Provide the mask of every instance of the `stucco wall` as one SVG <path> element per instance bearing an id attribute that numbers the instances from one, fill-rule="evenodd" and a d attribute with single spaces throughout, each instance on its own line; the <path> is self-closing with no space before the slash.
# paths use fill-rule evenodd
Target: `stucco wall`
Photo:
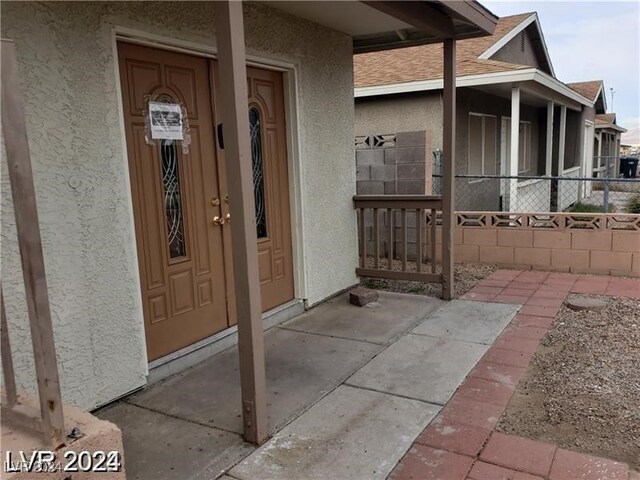
<path id="1" fill-rule="evenodd" d="M 355 121 L 356 135 L 389 134 L 404 132 L 425 131 L 427 152 L 442 147 L 442 100 L 440 91 L 433 91 L 413 94 L 403 94 L 375 97 L 369 97 L 357 98 L 355 104 Z"/>
<path id="2" fill-rule="evenodd" d="M 17 47 L 32 156 L 64 400 L 85 408 L 97 406 L 144 384 L 147 368 L 129 187 L 119 119 L 117 87 L 113 53 L 112 25 L 125 26 L 168 37 L 214 46 L 215 29 L 212 2 L 12 3 L 3 4 L 2 36 L 13 39 Z M 354 283 L 357 258 L 356 222 L 351 200 L 355 187 L 351 41 L 348 37 L 258 4 L 245 4 L 245 27 L 248 53 L 292 63 L 298 66 L 299 122 L 307 293 L 308 303 L 314 303 Z M 21 295 L 19 261 L 5 174 L 2 178 L 2 275 L 19 384 L 32 388 L 32 364 L 25 308 Z"/>

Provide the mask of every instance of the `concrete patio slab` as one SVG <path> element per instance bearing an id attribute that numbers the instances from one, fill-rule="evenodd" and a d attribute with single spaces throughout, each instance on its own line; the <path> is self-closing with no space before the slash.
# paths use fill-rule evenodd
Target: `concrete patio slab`
<path id="1" fill-rule="evenodd" d="M 240 435 L 223 431 L 174 418 L 121 402 L 99 412 L 99 418 L 113 422 L 122 429 L 125 452 L 125 462 L 128 479 L 174 480 L 178 478 L 197 480 L 213 479 L 253 451 L 255 447 L 243 442 Z"/>
<path id="2" fill-rule="evenodd" d="M 455 340 L 487 344 L 491 344 L 509 323 L 520 309 L 519 305 L 470 301 L 464 300 L 453 300 L 441 308 L 411 331 L 411 333 Z"/>
<path id="3" fill-rule="evenodd" d="M 282 426 L 339 384 L 353 372 L 380 351 L 382 347 L 374 344 L 310 334 L 275 328 L 265 333 L 266 375 L 269 429 L 273 431 Z M 185 372 L 128 397 L 127 402 L 184 419 L 242 434 L 241 407 L 241 397 L 237 348 L 231 348 L 204 361 Z"/>
<path id="4" fill-rule="evenodd" d="M 460 384 L 486 351 L 488 346 L 476 343 L 434 338 L 427 336 L 409 334 L 395 342 L 347 380 L 347 384 L 417 399 L 443 406 L 450 398 Z"/>
<path id="5" fill-rule="evenodd" d="M 425 296 L 385 292 L 380 291 L 379 300 L 363 307 L 358 307 L 349 303 L 349 293 L 345 294 L 328 301 L 306 313 L 284 324 L 284 328 L 342 338 L 352 339 L 384 344 L 389 342 L 409 329 L 445 303 L 441 300 Z"/>
<path id="6" fill-rule="evenodd" d="M 329 480 L 342 479 L 365 480 L 385 479 L 395 465 L 409 448 L 413 440 L 438 412 L 438 407 L 418 401 L 346 386 L 340 386 L 276 435 L 268 442 L 230 471 L 230 475 L 241 480 L 266 479 L 306 479 Z"/>

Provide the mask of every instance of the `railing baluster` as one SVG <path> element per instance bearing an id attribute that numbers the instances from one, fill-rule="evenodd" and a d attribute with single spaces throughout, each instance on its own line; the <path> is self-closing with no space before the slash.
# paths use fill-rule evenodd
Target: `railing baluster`
<path id="1" fill-rule="evenodd" d="M 416 271 L 421 273 L 422 267 L 422 232 L 423 224 L 422 220 L 423 216 L 422 213 L 422 209 L 416 209 L 416 263 Z"/>
<path id="2" fill-rule="evenodd" d="M 379 269 L 380 252 L 379 235 L 379 219 L 378 208 L 373 208 L 373 224 L 374 246 L 374 268 Z"/>
<path id="3" fill-rule="evenodd" d="M 396 280 L 442 283 L 442 274 L 436 273 L 435 264 L 435 237 L 437 211 L 442 208 L 443 203 L 441 197 L 421 195 L 355 195 L 354 200 L 354 207 L 358 212 L 358 226 L 359 236 L 363 241 L 363 245 L 359 247 L 362 253 L 360 265 L 356 270 L 358 276 Z M 416 256 L 416 267 L 408 268 L 410 243 L 408 237 L 410 222 L 415 218 L 416 237 L 417 243 L 415 250 Z M 429 249 L 425 245 L 430 234 L 432 238 L 432 272 L 422 264 Z M 366 235 L 371 227 L 373 244 L 372 252 L 376 257 L 370 261 L 366 258 L 368 248 Z M 386 246 L 387 265 L 385 269 L 380 259 L 381 244 L 386 239 Z M 374 219 L 369 219 L 366 209 L 371 209 Z M 432 222 L 432 229 L 428 229 L 426 224 L 429 217 Z M 386 235 L 379 230 L 387 228 Z M 409 223 L 407 219 L 407 209 L 409 213 Z M 394 251 L 399 252 L 394 257 Z M 394 263 L 397 258 L 398 266 Z"/>
<path id="4" fill-rule="evenodd" d="M 7 407 L 12 408 L 17 402 L 17 392 L 15 380 L 15 375 L 13 365 L 9 334 L 7 324 L 6 315 L 2 291 L 0 286 L 0 299 L 1 321 L 0 329 L 1 345 L 1 352 L 4 386 L 7 402 Z"/>
<path id="5" fill-rule="evenodd" d="M 361 252 L 360 265 L 362 268 L 366 268 L 366 241 L 367 243 L 366 234 L 365 207 L 359 209 L 360 225 Z"/>
<path id="6" fill-rule="evenodd" d="M 393 237 L 394 239 L 393 230 L 393 212 L 392 208 L 388 208 L 387 211 L 388 235 L 387 242 L 388 240 L 388 264 L 387 266 L 388 270 L 392 270 L 393 258 Z"/>
<path id="7" fill-rule="evenodd" d="M 402 207 L 401 212 L 401 225 L 402 243 L 403 247 L 402 266 L 402 271 L 407 271 L 407 230 L 406 213 L 406 209 Z"/>
<path id="8" fill-rule="evenodd" d="M 436 209 L 431 209 L 431 272 L 436 274 L 436 233 L 437 213 Z"/>

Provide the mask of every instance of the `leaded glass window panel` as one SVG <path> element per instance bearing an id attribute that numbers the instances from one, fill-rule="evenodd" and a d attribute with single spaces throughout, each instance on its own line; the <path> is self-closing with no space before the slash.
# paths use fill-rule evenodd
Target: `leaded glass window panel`
<path id="1" fill-rule="evenodd" d="M 260 111 L 255 107 L 250 107 L 249 112 L 250 135 L 252 158 L 252 168 L 254 188 L 255 210 L 257 233 L 257 238 L 263 238 L 267 236 L 267 230 L 266 207 L 264 185 L 263 162 L 263 154 L 261 140 L 261 134 Z"/>
<path id="2" fill-rule="evenodd" d="M 164 201 L 167 226 L 169 253 L 169 257 L 172 259 L 186 256 L 186 249 L 184 231 L 183 212 L 181 198 L 181 192 L 179 168 L 179 159 L 177 145 L 177 141 L 173 140 L 163 140 L 160 146 L 161 151 L 162 177 L 164 196 Z"/>

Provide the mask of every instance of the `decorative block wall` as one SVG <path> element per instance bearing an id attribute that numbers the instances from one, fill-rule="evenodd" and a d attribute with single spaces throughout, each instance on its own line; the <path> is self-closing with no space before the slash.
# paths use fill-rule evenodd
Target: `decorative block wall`
<path id="1" fill-rule="evenodd" d="M 512 214 L 469 212 L 456 212 L 456 221 L 454 261 L 460 263 L 498 264 L 503 267 L 581 273 L 589 273 L 640 277 L 640 216 L 631 214 Z M 437 254 L 440 255 L 441 235 L 439 225 L 436 236 Z M 430 244 L 431 239 L 427 239 L 424 252 Z"/>

